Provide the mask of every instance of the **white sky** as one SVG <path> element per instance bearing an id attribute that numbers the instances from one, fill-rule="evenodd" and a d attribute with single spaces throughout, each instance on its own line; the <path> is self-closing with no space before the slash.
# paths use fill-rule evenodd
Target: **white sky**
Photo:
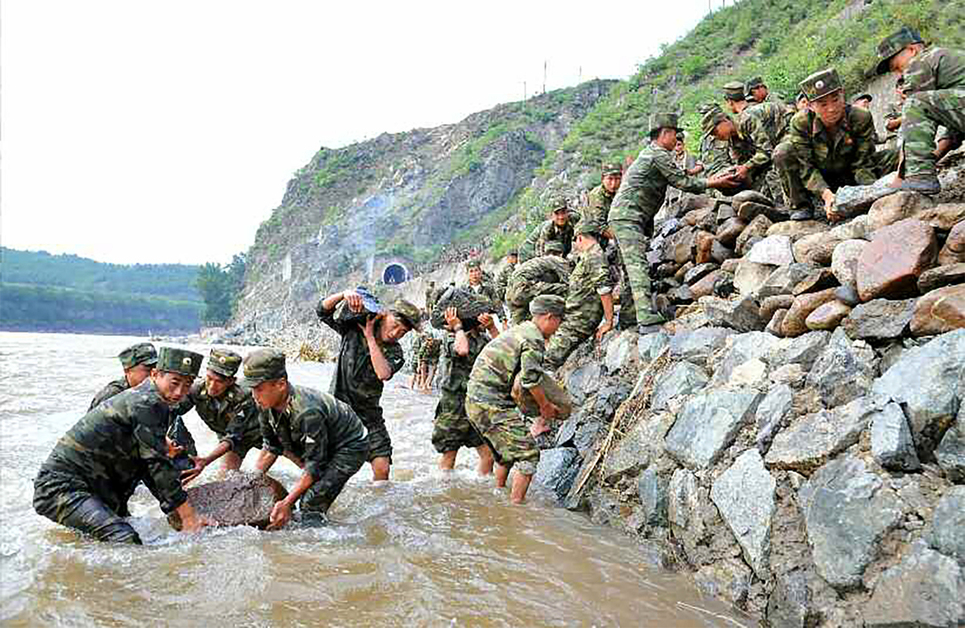
<path id="1" fill-rule="evenodd" d="M 172 0 L 151 2 L 126 0 L 4 0 L 0 5 L 0 206 L 3 246 L 78 255 L 115 263 L 225 263 L 251 245 L 256 228 L 280 204 L 288 179 L 322 146 L 337 147 L 380 134 L 454 122 L 498 103 L 522 99 L 524 80 L 530 95 L 542 87 L 544 59 L 548 61 L 547 89 L 575 85 L 582 78 L 628 78 L 642 61 L 692 28 L 707 11 L 707 0 L 647 1 L 568 5 L 558 2 L 373 2 Z"/>

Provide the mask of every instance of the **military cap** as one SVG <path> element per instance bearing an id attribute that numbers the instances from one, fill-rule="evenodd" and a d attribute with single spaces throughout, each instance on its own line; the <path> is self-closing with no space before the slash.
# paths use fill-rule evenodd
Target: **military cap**
<path id="1" fill-rule="evenodd" d="M 869 102 L 873 101 L 873 99 L 872 95 L 867 93 L 864 93 L 854 98 L 853 102 L 856 102 L 862 100 L 868 100 Z"/>
<path id="2" fill-rule="evenodd" d="M 890 70 L 889 63 L 891 58 L 903 50 L 908 45 L 919 43 L 923 43 L 921 36 L 916 30 L 908 27 L 903 28 L 882 40 L 878 47 L 877 51 L 879 60 L 876 67 L 876 75 L 885 74 Z"/>
<path id="3" fill-rule="evenodd" d="M 156 364 L 158 360 L 158 354 L 152 343 L 139 343 L 126 348 L 122 351 L 117 356 L 125 370 L 141 364 L 150 365 Z"/>
<path id="4" fill-rule="evenodd" d="M 287 377 L 285 354 L 281 350 L 270 348 L 256 350 L 248 354 L 243 361 L 243 371 L 246 383 L 253 387 L 266 381 L 274 380 Z"/>
<path id="5" fill-rule="evenodd" d="M 182 348 L 164 346 L 159 349 L 157 360 L 157 364 L 156 368 L 160 371 L 176 373 L 196 377 L 200 369 L 203 359 L 201 354 Z"/>
<path id="6" fill-rule="evenodd" d="M 602 175 L 604 176 L 618 174 L 622 175 L 623 170 L 622 165 L 618 162 L 605 162 L 602 166 Z"/>
<path id="7" fill-rule="evenodd" d="M 757 101 L 754 97 L 750 92 L 748 92 L 744 99 L 746 102 L 751 103 L 757 103 Z"/>
<path id="8" fill-rule="evenodd" d="M 798 84 L 809 101 L 813 101 L 842 90 L 842 85 L 838 74 L 835 68 L 828 68 L 811 74 Z"/>
<path id="9" fill-rule="evenodd" d="M 724 98 L 733 101 L 745 100 L 745 87 L 743 83 L 736 81 L 725 83 L 722 89 Z"/>
<path id="10" fill-rule="evenodd" d="M 238 354 L 230 350 L 214 348 L 210 351 L 206 369 L 224 377 L 234 377 L 242 361 L 242 357 Z"/>
<path id="11" fill-rule="evenodd" d="M 565 196 L 554 196 L 550 201 L 549 206 L 551 211 L 555 212 L 565 210 L 569 211 L 569 205 L 567 200 Z"/>
<path id="12" fill-rule="evenodd" d="M 712 109 L 708 109 L 704 114 L 701 121 L 701 125 L 704 135 L 711 135 L 719 123 L 729 119 L 727 115 L 718 107 Z"/>
<path id="13" fill-rule="evenodd" d="M 562 255 L 565 250 L 563 243 L 557 240 L 550 240 L 544 243 L 543 250 L 544 254 L 548 255 L 553 254 Z M 577 226 L 580 224 L 584 224 L 582 220 Z"/>
<path id="14" fill-rule="evenodd" d="M 593 221 L 583 220 L 574 227 L 574 235 L 591 235 L 595 237 L 598 235 L 597 227 L 590 223 Z M 560 249 L 562 253 L 562 245 Z"/>
<path id="15" fill-rule="evenodd" d="M 474 259 L 466 262 L 465 266 L 467 270 L 476 269 L 481 268 L 480 260 Z"/>
<path id="16" fill-rule="evenodd" d="M 562 317 L 565 311 L 565 301 L 562 297 L 555 295 L 541 295 L 530 301 L 529 310 L 531 315 L 535 316 L 543 314 L 550 314 Z"/>
<path id="17" fill-rule="evenodd" d="M 750 79 L 746 84 L 746 89 L 748 92 L 759 87 L 765 86 L 763 79 L 760 75 Z"/>
<path id="18" fill-rule="evenodd" d="M 673 128 L 675 131 L 680 129 L 678 119 L 678 115 L 673 113 L 651 113 L 649 117 L 649 129 L 650 133 L 663 128 Z"/>
<path id="19" fill-rule="evenodd" d="M 801 91 L 797 94 L 796 100 L 795 98 L 795 103 L 801 101 L 803 98 L 803 100 L 807 100 L 807 96 L 805 92 Z"/>
<path id="20" fill-rule="evenodd" d="M 422 315 L 420 309 L 410 302 L 404 299 L 397 299 L 388 309 L 398 317 L 411 329 L 421 331 L 421 321 Z"/>

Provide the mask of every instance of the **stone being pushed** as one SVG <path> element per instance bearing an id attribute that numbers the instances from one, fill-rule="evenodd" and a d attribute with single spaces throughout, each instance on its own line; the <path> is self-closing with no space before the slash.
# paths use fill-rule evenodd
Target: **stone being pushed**
<path id="1" fill-rule="evenodd" d="M 561 421 L 567 419 L 572 412 L 572 401 L 566 389 L 549 374 L 544 373 L 541 377 L 539 384 L 543 391 L 548 401 L 559 408 L 557 419 Z M 512 397 L 523 414 L 530 417 L 539 417 L 539 406 L 532 394 L 522 387 L 520 373 L 514 379 L 512 391 Z"/>
<path id="2" fill-rule="evenodd" d="M 263 529 L 268 526 L 274 504 L 288 496 L 288 491 L 277 481 L 266 474 L 234 471 L 229 473 L 226 478 L 187 489 L 188 499 L 199 515 L 210 517 L 218 526 L 234 526 L 247 525 Z M 176 512 L 168 516 L 169 524 L 176 530 L 181 531 L 181 521 Z"/>

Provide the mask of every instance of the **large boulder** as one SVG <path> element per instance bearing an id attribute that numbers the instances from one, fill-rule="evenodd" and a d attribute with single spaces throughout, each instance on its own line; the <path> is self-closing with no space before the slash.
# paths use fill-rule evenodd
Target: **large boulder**
<path id="1" fill-rule="evenodd" d="M 740 544 L 744 558 L 761 580 L 766 580 L 769 574 L 768 563 L 770 552 L 770 538 L 771 520 L 775 511 L 775 495 L 776 481 L 764 467 L 761 457 L 756 449 L 749 449 L 739 456 L 734 462 L 712 485 L 711 497 L 725 522 Z"/>
<path id="2" fill-rule="evenodd" d="M 751 420 L 762 395 L 756 392 L 729 390 L 714 390 L 695 394 L 686 401 L 666 438 L 665 449 L 676 460 L 684 466 L 699 469 L 707 468 L 719 459 L 725 449 L 731 445 L 739 430 Z"/>
<path id="3" fill-rule="evenodd" d="M 746 258 L 752 262 L 776 266 L 782 266 L 794 263 L 794 259 L 791 244 L 791 240 L 788 236 L 778 235 L 772 235 L 764 238 L 752 247 Z"/>
<path id="4" fill-rule="evenodd" d="M 782 339 L 770 350 L 765 359 L 772 368 L 778 368 L 790 364 L 800 364 L 804 370 L 810 370 L 813 364 L 825 349 L 831 336 L 830 332 L 820 331 L 808 333 L 798 337 Z"/>
<path id="5" fill-rule="evenodd" d="M 965 328 L 965 284 L 935 289 L 918 299 L 913 312 L 910 324 L 912 334 L 916 336 L 936 335 L 959 329 Z"/>
<path id="6" fill-rule="evenodd" d="M 670 338 L 668 334 L 662 331 L 657 332 L 640 336 L 637 342 L 637 354 L 642 368 L 657 358 L 670 343 Z"/>
<path id="7" fill-rule="evenodd" d="M 588 397 L 595 393 L 598 388 L 602 373 L 602 371 L 599 361 L 594 360 L 583 364 L 572 372 L 567 379 L 566 388 L 570 394 L 575 405 L 580 405 Z"/>
<path id="8" fill-rule="evenodd" d="M 799 492 L 798 497 L 804 516 L 808 539 L 815 565 L 822 578 L 837 589 L 844 591 L 860 588 L 866 567 L 877 557 L 882 537 L 900 522 L 902 515 L 899 499 L 861 459 L 845 454 L 821 466 Z"/>
<path id="9" fill-rule="evenodd" d="M 671 415 L 664 413 L 649 416 L 638 422 L 612 450 L 607 457 L 603 466 L 603 476 L 607 482 L 613 482 L 625 475 L 633 475 L 649 465 L 652 458 L 662 450 L 664 443 L 664 439 L 673 420 Z"/>
<path id="10" fill-rule="evenodd" d="M 916 299 L 896 300 L 876 299 L 856 306 L 851 312 L 848 319 L 844 322 L 843 327 L 852 338 L 872 339 L 880 340 L 900 337 L 907 328 L 912 319 L 916 304 Z"/>
<path id="11" fill-rule="evenodd" d="M 949 480 L 958 483 L 965 483 L 965 404 L 961 404 L 957 419 L 948 429 L 942 438 L 938 447 L 934 452 L 939 465 Z"/>
<path id="12" fill-rule="evenodd" d="M 835 212 L 843 216 L 853 216 L 866 210 L 881 198 L 894 194 L 896 190 L 889 185 L 891 177 L 886 175 L 871 185 L 841 186 L 835 193 L 835 199 L 834 206 Z"/>
<path id="13" fill-rule="evenodd" d="M 777 295 L 792 295 L 794 288 L 802 281 L 818 268 L 814 265 L 805 263 L 794 263 L 789 265 L 780 267 L 772 272 L 758 289 L 758 295 L 762 300 Z"/>
<path id="14" fill-rule="evenodd" d="M 923 294 L 935 289 L 949 285 L 960 284 L 965 283 L 965 263 L 958 263 L 940 266 L 927 270 L 918 277 L 918 285 L 919 291 Z"/>
<path id="15" fill-rule="evenodd" d="M 686 361 L 675 362 L 669 369 L 659 375 L 655 381 L 650 401 L 651 410 L 658 411 L 667 409 L 670 402 L 674 397 L 693 394 L 706 386 L 710 378 L 701 367 Z"/>
<path id="16" fill-rule="evenodd" d="M 929 548 L 923 542 L 917 542 L 908 551 L 899 564 L 886 570 L 879 578 L 872 597 L 865 606 L 864 623 L 865 628 L 889 628 L 898 626 L 947 628 L 965 625 L 965 574 L 961 565 L 951 558 Z"/>
<path id="17" fill-rule="evenodd" d="M 535 481 L 553 491 L 560 502 L 565 499 L 578 473 L 581 460 L 576 449 L 569 447 L 558 447 L 540 451 L 540 457 L 535 476 Z"/>
<path id="18" fill-rule="evenodd" d="M 965 565 L 965 486 L 956 486 L 947 490 L 939 502 L 935 510 L 929 538 L 929 543 L 931 547 Z"/>
<path id="19" fill-rule="evenodd" d="M 843 241 L 836 246 L 833 252 L 831 266 L 832 272 L 837 280 L 841 285 L 856 288 L 856 268 L 858 259 L 863 250 L 869 244 L 866 240 L 852 239 Z"/>
<path id="20" fill-rule="evenodd" d="M 756 294 L 768 278 L 774 271 L 774 266 L 762 263 L 751 261 L 748 258 L 744 258 L 739 261 L 733 282 L 734 286 L 741 295 L 751 295 Z"/>
<path id="21" fill-rule="evenodd" d="M 608 345 L 604 362 L 608 373 L 614 373 L 622 369 L 632 357 L 638 337 L 635 333 L 629 331 L 621 334 L 615 338 L 612 337 Z"/>
<path id="22" fill-rule="evenodd" d="M 933 265 L 937 254 L 937 242 L 934 230 L 930 225 L 914 219 L 906 219 L 877 230 L 870 244 L 863 249 L 858 259 L 856 270 L 858 293 L 863 302 L 878 298 L 900 298 L 917 294 L 917 280 L 919 275 Z"/>
<path id="23" fill-rule="evenodd" d="M 668 527 L 668 494 L 669 478 L 658 475 L 654 469 L 650 468 L 641 474 L 638 480 L 638 494 L 643 510 L 643 522 L 649 526 Z"/>
<path id="24" fill-rule="evenodd" d="M 703 365 L 711 355 L 725 344 L 727 338 L 735 333 L 733 330 L 721 327 L 702 327 L 692 331 L 682 331 L 674 335 L 670 340 L 670 357 L 674 359 L 681 359 Z"/>
<path id="25" fill-rule="evenodd" d="M 863 394 L 870 386 L 875 376 L 874 351 L 863 342 L 852 343 L 843 329 L 839 328 L 833 332 L 823 352 L 814 363 L 807 377 L 807 384 L 816 390 L 823 403 L 828 407 L 834 407 L 848 402 Z"/>
<path id="26" fill-rule="evenodd" d="M 876 462 L 885 468 L 898 471 L 915 471 L 921 468 L 910 430 L 903 412 L 898 404 L 890 402 L 881 411 L 874 414 L 871 421 L 870 441 L 872 453 Z"/>
<path id="27" fill-rule="evenodd" d="M 268 475 L 257 473 L 232 472 L 224 479 L 186 489 L 188 499 L 198 515 L 207 516 L 220 526 L 236 526 L 243 525 L 265 528 L 269 523 L 271 512 L 276 502 L 285 498 L 288 492 L 281 484 Z M 182 523 L 179 515 L 175 512 L 168 514 L 168 520 L 173 528 L 180 531 Z"/>
<path id="28" fill-rule="evenodd" d="M 902 191 L 876 201 L 871 207 L 868 214 L 871 231 L 879 229 L 905 219 L 915 217 L 918 211 L 932 208 L 935 204 L 929 197 L 912 192 Z"/>
<path id="29" fill-rule="evenodd" d="M 945 243 L 938 256 L 938 265 L 945 265 L 965 262 L 965 220 L 957 224 L 952 228 L 947 237 Z"/>
<path id="30" fill-rule="evenodd" d="M 711 325 L 731 328 L 743 332 L 762 330 L 766 323 L 759 318 L 759 306 L 752 296 L 748 295 L 732 300 L 728 300 L 711 296 L 702 297 L 699 301 L 703 311 Z"/>

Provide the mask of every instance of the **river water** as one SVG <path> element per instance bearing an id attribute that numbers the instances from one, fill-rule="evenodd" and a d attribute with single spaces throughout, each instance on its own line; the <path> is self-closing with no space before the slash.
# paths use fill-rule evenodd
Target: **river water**
<path id="1" fill-rule="evenodd" d="M 648 566 L 644 553 L 630 538 L 553 505 L 551 496 L 535 487 L 524 506 L 511 506 L 506 493 L 475 477 L 476 453 L 462 450 L 455 473 L 445 474 L 434 468 L 438 457 L 430 443 L 432 411 L 436 398 L 408 391 L 401 374 L 387 386 L 383 401 L 395 449 L 392 481 L 374 486 L 367 465 L 350 481 L 330 512 L 333 526 L 265 532 L 243 527 L 211 529 L 193 537 L 171 531 L 152 496 L 141 486 L 131 501 L 132 523 L 145 541 L 145 547 L 116 546 L 92 541 L 36 515 L 32 509 L 32 478 L 58 438 L 82 415 L 95 391 L 120 374 L 116 354 L 138 338 L 59 334 L 0 333 L 0 622 L 5 626 L 618 626 L 678 627 L 754 625 L 754 621 L 733 614 L 720 602 L 702 597 L 685 577 Z M 288 372 L 294 383 L 327 390 L 332 365 L 293 363 Z M 217 441 L 192 411 L 186 422 L 204 453 Z M 300 471 L 282 458 L 270 472 L 290 488 Z M 196 483 L 215 474 L 220 463 L 214 463 Z M 250 453 L 243 468 L 251 468 L 255 454 Z"/>

